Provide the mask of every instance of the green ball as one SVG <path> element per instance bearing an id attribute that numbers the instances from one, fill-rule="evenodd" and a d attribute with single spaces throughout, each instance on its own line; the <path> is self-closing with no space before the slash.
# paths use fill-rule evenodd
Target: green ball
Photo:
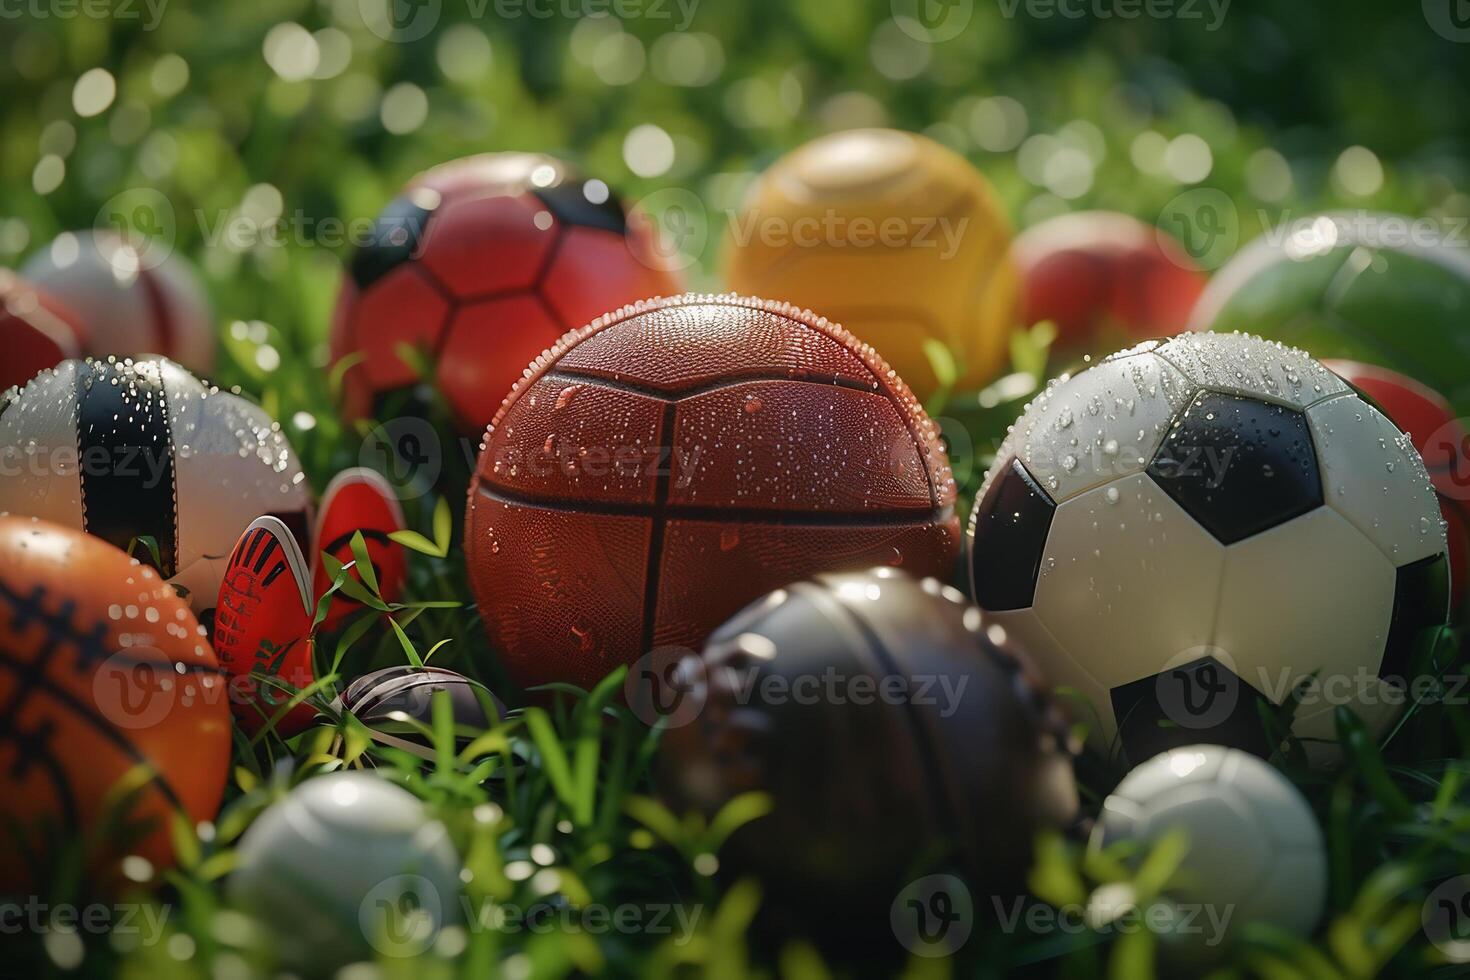
<path id="1" fill-rule="evenodd" d="M 1305 349 L 1319 358 L 1344 358 L 1376 364 L 1402 372 L 1442 392 L 1462 414 L 1470 412 L 1470 265 L 1466 235 L 1450 223 L 1385 214 L 1325 214 L 1270 232 L 1248 245 L 1216 274 L 1192 313 L 1191 329 L 1248 332 Z"/>

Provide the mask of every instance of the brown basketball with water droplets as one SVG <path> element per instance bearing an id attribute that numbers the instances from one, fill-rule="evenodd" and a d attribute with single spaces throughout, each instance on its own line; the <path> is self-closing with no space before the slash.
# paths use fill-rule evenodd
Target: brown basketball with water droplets
<path id="1" fill-rule="evenodd" d="M 949 576 L 960 543 L 954 481 L 936 427 L 907 388 L 876 352 L 832 322 L 785 304 L 738 296 L 687 295 L 628 306 L 566 336 L 530 365 L 487 429 L 467 505 L 466 552 L 472 586 L 495 648 L 523 686 L 562 680 L 587 687 L 618 666 L 658 647 L 698 648 L 713 629 L 747 603 L 774 588 L 822 571 L 896 564 L 917 575 Z"/>

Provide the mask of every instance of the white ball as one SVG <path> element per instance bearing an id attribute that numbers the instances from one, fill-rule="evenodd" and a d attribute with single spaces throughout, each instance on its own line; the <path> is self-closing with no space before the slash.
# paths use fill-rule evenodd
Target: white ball
<path id="1" fill-rule="evenodd" d="M 228 557 L 240 535 L 257 516 L 275 514 L 302 537 L 309 526 L 310 489 L 284 434 L 262 409 L 243 398 L 205 385 L 169 359 L 138 360 L 66 361 L 0 401 L 0 512 L 36 517 L 89 532 L 125 549 L 138 536 L 152 536 L 159 548 L 158 569 L 174 584 L 187 590 L 191 606 L 201 615 L 213 608 Z M 149 552 L 135 548 L 134 555 L 152 564 Z"/>
<path id="2" fill-rule="evenodd" d="M 83 320 L 91 339 L 91 354 L 99 357 L 156 354 L 172 358 L 192 371 L 208 375 L 214 369 L 217 343 L 214 315 L 204 289 L 187 261 L 178 255 L 137 250 L 112 231 L 65 232 L 23 265 L 23 275 L 59 298 Z"/>
<path id="3" fill-rule="evenodd" d="M 426 951 L 440 927 L 459 920 L 461 862 L 443 824 L 430 818 L 426 806 L 409 792 L 375 775 L 361 771 L 335 773 L 308 779 L 258 817 L 242 836 L 227 889 L 229 899 L 267 928 L 269 943 L 285 965 L 314 974 L 327 974 L 348 963 L 373 959 L 378 954 L 404 956 Z"/>
<path id="4" fill-rule="evenodd" d="M 1250 922 L 1260 922 L 1304 936 L 1310 934 L 1325 910 L 1328 875 L 1324 839 L 1308 803 L 1285 777 L 1260 759 L 1239 750 L 1210 745 L 1197 745 L 1171 750 L 1134 769 L 1105 801 L 1090 843 L 1095 849 L 1130 840 L 1142 844 L 1140 858 L 1167 833 L 1181 830 L 1188 839 L 1188 851 L 1169 890 L 1178 913 L 1164 939 L 1176 951 L 1196 958 L 1224 952 Z"/>
<path id="5" fill-rule="evenodd" d="M 1081 713 L 1101 747 L 1119 746 L 1135 762 L 1180 744 L 1210 740 L 1269 754 L 1257 707 L 1281 704 L 1297 683 L 1316 674 L 1320 687 L 1307 689 L 1292 728 L 1321 759 L 1331 758 L 1335 706 L 1347 704 L 1379 731 L 1399 712 L 1415 633 L 1446 621 L 1449 608 L 1447 544 L 1442 516 L 1425 467 L 1406 435 L 1332 373 L 1301 351 L 1246 335 L 1210 333 L 1149 342 L 1049 385 L 1014 425 L 983 485 L 968 534 L 972 591 L 990 619 L 1018 638 L 1056 684 L 1082 692 L 1092 709 Z"/>

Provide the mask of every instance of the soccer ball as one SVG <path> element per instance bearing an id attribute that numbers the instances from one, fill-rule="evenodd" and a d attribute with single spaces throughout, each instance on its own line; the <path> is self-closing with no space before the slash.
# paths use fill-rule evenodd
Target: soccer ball
<path id="1" fill-rule="evenodd" d="M 348 963 L 384 956 L 408 956 L 427 951 L 442 925 L 458 921 L 461 862 L 445 828 L 412 793 L 367 772 L 338 772 L 309 779 L 258 817 L 242 836 L 226 890 L 229 899 L 267 928 L 273 951 L 284 965 L 310 975 L 328 975 Z"/>
<path id="2" fill-rule="evenodd" d="M 374 240 L 354 254 L 337 306 L 331 337 L 332 359 L 361 355 L 344 375 L 350 415 L 392 414 L 382 396 L 432 380 L 444 395 L 461 431 L 478 436 L 528 364 L 564 334 L 611 310 L 636 300 L 683 291 L 679 276 L 664 267 L 650 222 L 626 208 L 601 181 L 581 179 L 563 162 L 538 154 L 494 152 L 446 163 L 417 176 L 377 219 Z M 412 357 L 401 356 L 401 347 L 417 348 L 433 368 L 434 378 L 424 380 Z"/>
<path id="3" fill-rule="evenodd" d="M 1315 356 L 1359 360 L 1392 368 L 1440 390 L 1462 414 L 1470 411 L 1470 332 L 1464 328 L 1470 313 L 1470 258 L 1465 249 L 1427 238 L 1415 219 L 1395 215 L 1327 214 L 1300 223 L 1276 240 L 1262 237 L 1245 248 L 1214 276 L 1191 316 L 1192 330 L 1244 330 L 1304 348 Z"/>
<path id="4" fill-rule="evenodd" d="M 753 186 L 733 222 L 724 259 L 726 280 L 734 291 L 777 298 L 840 322 L 879 353 L 922 399 L 933 393 L 940 383 L 925 347 L 936 342 L 946 346 L 960 365 L 959 388 L 977 387 L 992 378 L 1005 364 L 1009 334 L 1017 322 L 1018 281 L 1008 254 L 1012 239 L 1009 223 L 988 181 L 968 161 L 931 139 L 885 128 L 841 132 L 816 139 L 776 162 Z"/>
<path id="5" fill-rule="evenodd" d="M 187 596 L 200 621 L 209 623 L 227 557 L 245 527 L 258 515 L 275 514 L 305 541 L 309 519 L 309 487 L 284 434 L 262 409 L 234 394 L 207 387 L 176 363 L 162 358 L 66 361 L 0 401 L 0 511 L 38 517 L 97 535 L 152 565 Z M 151 536 L 158 552 L 138 541 Z"/>
<path id="6" fill-rule="evenodd" d="M 76 313 L 90 338 L 89 354 L 99 357 L 138 357 L 149 353 L 171 358 L 193 372 L 208 375 L 214 368 L 217 343 L 213 312 L 205 292 L 190 264 L 174 253 L 158 259 L 152 251 L 142 251 L 112 231 L 64 232 L 22 266 L 23 275 L 58 298 Z"/>
<path id="7" fill-rule="evenodd" d="M 1273 767 L 1245 752 L 1213 745 L 1192 745 L 1162 753 L 1130 772 L 1103 804 L 1090 845 L 1098 849 L 1123 842 L 1141 845 L 1139 860 L 1168 833 L 1182 831 L 1190 844 L 1170 892 L 1176 914 L 1160 935 L 1166 950 L 1196 959 L 1217 959 L 1252 921 L 1304 936 L 1310 934 L 1326 907 L 1327 864 L 1324 840 L 1312 811 L 1297 789 Z"/>
<path id="8" fill-rule="evenodd" d="M 1439 498 L 1442 513 L 1447 523 L 1451 565 L 1451 579 L 1455 586 L 1455 605 L 1465 607 L 1470 594 L 1470 498 L 1470 437 L 1443 396 L 1419 382 L 1386 368 L 1356 362 L 1329 360 L 1323 363 L 1352 385 L 1407 433 L 1422 456 Z"/>
<path id="9" fill-rule="evenodd" d="M 4 359 L 0 366 L 0 390 L 24 384 L 43 369 L 54 367 L 63 360 L 84 356 L 87 344 L 85 331 L 76 315 L 52 297 L 23 280 L 8 269 L 0 269 L 0 350 L 4 350 Z"/>
<path id="10" fill-rule="evenodd" d="M 1181 245 L 1165 232 L 1120 212 L 1092 211 L 1060 215 L 1028 229 L 1016 238 L 1012 253 L 1023 283 L 1023 322 L 1033 324 L 1047 319 L 1058 329 L 1053 351 L 1063 356 L 1104 353 L 1121 345 L 1181 332 L 1207 280 Z"/>
<path id="11" fill-rule="evenodd" d="M 1404 703 L 1402 687 L 1417 632 L 1446 621 L 1448 568 L 1444 524 L 1423 463 L 1406 436 L 1336 376 L 1301 351 L 1241 334 L 1211 333 L 1153 341 L 1114 355 L 1088 371 L 1052 382 L 1013 427 L 982 487 L 969 529 L 971 585 L 978 604 L 1030 651 L 1057 684 L 1078 690 L 1091 704 L 1094 736 L 1105 745 L 1117 734 L 1127 758 L 1137 761 L 1184 742 L 1218 741 L 1269 754 L 1257 705 L 1280 705 L 1298 682 L 1316 673 L 1320 687 L 1305 691 L 1293 729 L 1304 740 L 1332 739 L 1334 704 L 1347 702 L 1375 729 L 1384 726 Z"/>

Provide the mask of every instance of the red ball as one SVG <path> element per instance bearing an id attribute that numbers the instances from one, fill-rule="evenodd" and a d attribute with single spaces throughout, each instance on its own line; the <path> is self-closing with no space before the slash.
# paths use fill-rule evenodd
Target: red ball
<path id="1" fill-rule="evenodd" d="M 908 389 L 875 352 L 839 326 L 788 305 L 747 298 L 687 295 L 623 308 L 566 337 L 538 358 L 495 417 L 487 433 L 469 494 L 465 552 L 473 590 L 495 647 L 523 686 L 559 680 L 589 687 L 613 669 L 657 648 L 698 648 L 711 631 L 745 604 L 773 589 L 823 571 L 896 564 L 918 576 L 949 576 L 960 544 L 954 482 L 937 430 Z"/>
<path id="2" fill-rule="evenodd" d="M 1410 377 L 1380 366 L 1342 360 L 1327 360 L 1322 363 L 1369 397 L 1412 441 L 1424 461 L 1437 494 L 1447 524 L 1451 569 L 1451 582 L 1456 594 L 1455 607 L 1463 609 L 1470 597 L 1465 576 L 1470 569 L 1470 436 L 1446 399 L 1436 391 Z"/>
<path id="3" fill-rule="evenodd" d="M 1050 320 L 1058 327 L 1055 348 L 1064 355 L 1103 353 L 1149 338 L 1172 335 L 1185 329 L 1190 313 L 1207 280 L 1182 246 L 1166 233 L 1122 213 L 1095 211 L 1060 215 L 1028 229 L 1016 239 L 1012 252 L 1023 280 L 1023 308 L 1026 324 Z"/>
<path id="4" fill-rule="evenodd" d="M 584 181 L 562 162 L 539 154 L 493 153 L 448 162 L 417 176 L 377 219 L 373 242 L 355 253 L 338 302 L 331 338 L 333 360 L 357 353 L 363 359 L 344 374 L 348 412 L 358 418 L 372 412 L 375 397 L 420 383 L 422 373 L 400 355 L 401 346 L 419 349 L 434 368 L 436 382 L 463 432 L 479 434 L 529 363 L 560 336 L 609 310 L 640 299 L 681 292 L 683 283 L 658 254 L 652 223 L 628 209 L 599 181 Z"/>
<path id="5" fill-rule="evenodd" d="M 37 289 L 8 269 L 0 269 L 0 349 L 6 353 L 0 364 L 0 390 L 25 384 L 41 371 L 56 366 L 64 360 L 82 357 L 86 352 L 86 334 L 77 316 L 63 304 L 43 291 Z"/>

